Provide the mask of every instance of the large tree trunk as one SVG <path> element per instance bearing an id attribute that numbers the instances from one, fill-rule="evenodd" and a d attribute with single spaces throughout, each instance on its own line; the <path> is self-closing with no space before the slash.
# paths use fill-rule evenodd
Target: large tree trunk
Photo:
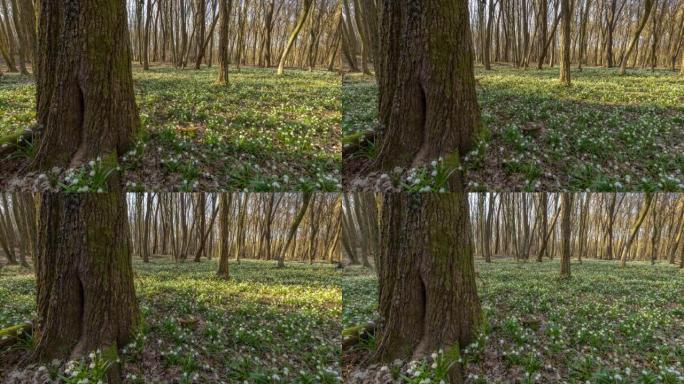
<path id="1" fill-rule="evenodd" d="M 460 193 L 445 194 L 385 194 L 382 218 L 382 231 L 381 250 L 377 267 L 379 278 L 379 311 L 383 320 L 383 325 L 377 338 L 378 342 L 375 359 L 382 362 L 390 362 L 396 359 L 419 359 L 441 348 L 452 357 L 474 340 L 482 320 L 480 304 L 476 290 L 473 252 L 467 195 Z M 462 367 L 455 361 L 449 375 L 451 383 L 462 383 Z"/>
<path id="2" fill-rule="evenodd" d="M 628 47 L 626 52 L 622 58 L 619 73 L 620 75 L 624 75 L 626 71 L 627 62 L 637 43 L 640 35 L 648 20 L 651 10 L 653 6 L 654 2 L 653 0 L 645 0 L 645 4 L 644 13 L 638 25 L 634 35 Z"/>
<path id="3" fill-rule="evenodd" d="M 480 113 L 476 98 L 473 68 L 473 54 L 468 12 L 468 0 L 428 0 L 420 2 L 405 0 L 385 0 L 383 7 L 380 50 L 380 62 L 376 63 L 379 88 L 379 117 L 383 131 L 375 167 L 384 170 L 392 169 L 397 166 L 404 167 L 417 166 L 443 155 L 454 165 L 472 148 L 477 131 L 481 129 Z M 457 189 L 458 177 L 452 177 L 451 188 Z"/>
<path id="4" fill-rule="evenodd" d="M 131 340 L 139 319 L 137 302 L 135 296 L 126 203 L 125 196 L 120 193 L 107 194 L 43 194 L 40 208 L 39 231 L 36 260 L 38 322 L 35 333 L 35 347 L 32 358 L 41 361 L 75 359 L 99 349 L 110 364 L 109 383 L 120 382 L 117 359 L 117 351 Z"/>
<path id="5" fill-rule="evenodd" d="M 126 5 L 124 0 L 60 0 L 41 3 L 39 34 L 37 85 L 37 118 L 39 129 L 37 153 L 32 165 L 36 169 L 46 170 L 55 166 L 63 168 L 74 167 L 99 156 L 114 168 L 119 154 L 125 153 L 140 123 L 134 99 Z"/>

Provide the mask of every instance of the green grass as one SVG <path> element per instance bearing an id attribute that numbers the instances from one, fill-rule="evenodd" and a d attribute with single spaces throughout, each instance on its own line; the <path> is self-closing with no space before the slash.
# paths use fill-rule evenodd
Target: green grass
<path id="1" fill-rule="evenodd" d="M 559 261 L 517 263 L 512 260 L 495 260 L 491 265 L 477 260 L 476 265 L 479 272 L 478 288 L 487 324 L 485 337 L 476 345 L 470 346 L 464 356 L 470 383 L 540 382 L 549 383 L 684 383 L 684 274 L 675 267 L 667 264 L 629 263 L 623 271 L 616 262 L 586 260 L 581 264 L 572 262 L 572 280 L 559 281 Z M 377 303 L 377 284 L 374 274 L 354 266 L 346 270 L 343 282 L 343 326 L 347 327 L 373 319 Z"/>
<path id="2" fill-rule="evenodd" d="M 302 383 L 337 383 L 339 372 L 341 297 L 338 273 L 332 265 L 291 263 L 284 269 L 277 269 L 274 263 L 243 260 L 240 264 L 231 264 L 231 281 L 222 281 L 214 278 L 217 262 L 209 262 L 176 264 L 165 259 L 153 259 L 150 265 L 135 261 L 136 287 L 144 324 L 137 338 L 123 350 L 121 357 L 124 362 L 123 371 L 129 383 L 158 382 L 181 382 L 192 379 L 196 382 L 269 383 L 283 382 Z M 0 329 L 33 318 L 35 309 L 35 281 L 32 274 L 11 267 L 0 271 Z"/>
<path id="3" fill-rule="evenodd" d="M 478 67 L 474 73 L 481 86 L 478 90 L 478 100 L 482 110 L 482 119 L 491 132 L 491 138 L 468 155 L 464 163 L 469 190 L 593 190 L 598 191 L 647 190 L 684 191 L 684 79 L 671 71 L 630 70 L 626 76 L 620 77 L 615 69 L 585 68 L 582 72 L 572 71 L 572 87 L 560 86 L 558 79 L 558 69 L 526 70 L 498 66 L 488 72 Z M 355 75 L 344 78 L 343 87 L 343 133 L 347 135 L 377 124 L 376 99 L 365 95 L 372 95 L 376 88 L 372 78 Z M 524 127 L 535 127 L 541 131 L 534 137 L 523 134 Z"/>
<path id="4" fill-rule="evenodd" d="M 248 68 L 231 72 L 229 88 L 216 84 L 217 70 L 213 68 L 179 70 L 171 67 L 157 67 L 147 71 L 135 66 L 133 73 L 136 97 L 143 128 L 134 147 L 121 158 L 125 181 L 130 190 L 152 189 L 189 190 L 249 189 L 255 191 L 290 190 L 339 190 L 341 163 L 341 112 L 339 76 L 332 72 L 291 70 L 279 78 L 272 69 Z M 17 75 L 9 74 L 0 78 L 0 136 L 19 131 L 34 123 L 34 86 L 31 81 Z"/>

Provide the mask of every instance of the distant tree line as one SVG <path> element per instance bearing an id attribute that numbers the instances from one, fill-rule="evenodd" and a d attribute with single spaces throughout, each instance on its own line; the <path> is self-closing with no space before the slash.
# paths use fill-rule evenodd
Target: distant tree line
<path id="1" fill-rule="evenodd" d="M 340 218 L 340 197 L 334 194 L 245 193 L 219 194 L 132 193 L 127 195 L 128 223 L 130 230 L 131 255 L 147 262 L 156 257 L 170 258 L 178 262 L 191 261 L 199 262 L 203 259 L 219 258 L 223 252 L 224 257 L 238 262 L 242 259 L 273 260 L 284 266 L 284 261 L 319 262 L 338 262 L 342 228 Z M 0 264 L 18 264 L 29 268 L 35 259 L 38 227 L 37 205 L 41 196 L 25 193 L 2 193 L 0 197 L 0 251 L 4 259 Z M 222 252 L 221 247 L 225 241 L 226 247 Z"/>
<path id="2" fill-rule="evenodd" d="M 470 222 L 475 256 L 491 263 L 498 258 L 511 258 L 521 261 L 538 261 L 563 257 L 566 238 L 569 255 L 579 263 L 584 259 L 613 260 L 623 265 L 631 261 L 661 262 L 675 264 L 684 269 L 684 195 L 662 193 L 570 193 L 564 194 L 542 193 L 471 193 L 469 197 Z M 343 196 L 343 252 L 348 263 L 369 265 L 380 252 L 380 218 L 382 205 L 375 194 L 358 193 Z"/>
<path id="3" fill-rule="evenodd" d="M 684 62 L 684 1 L 678 0 L 461 0 L 468 3 L 475 60 L 489 70 L 493 63 L 506 63 L 520 68 L 551 66 L 562 64 L 563 24 L 567 21 L 569 59 L 579 70 L 584 65 L 609 67 L 635 67 L 648 68 L 665 67 L 674 70 L 679 62 Z M 381 22 L 382 0 L 342 0 L 344 5 L 343 56 L 346 64 L 354 70 L 369 71 L 370 65 L 380 63 L 377 56 Z M 680 68 L 684 75 L 684 64 Z M 561 11 L 568 8 L 567 14 Z"/>

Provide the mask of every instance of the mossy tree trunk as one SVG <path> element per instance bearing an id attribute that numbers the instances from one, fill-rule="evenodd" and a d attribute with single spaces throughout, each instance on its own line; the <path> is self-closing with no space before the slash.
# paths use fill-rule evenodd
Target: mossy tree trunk
<path id="1" fill-rule="evenodd" d="M 220 19 L 219 34 L 219 74 L 218 83 L 224 85 L 228 85 L 229 81 L 230 46 L 228 41 L 230 22 L 230 17 L 232 6 L 232 0 L 219 0 L 219 15 Z"/>
<path id="2" fill-rule="evenodd" d="M 382 212 L 382 224 L 381 249 L 376 267 L 379 279 L 379 311 L 384 322 L 377 337 L 378 345 L 373 359 L 382 362 L 391 362 L 395 359 L 419 359 L 441 348 L 454 357 L 475 339 L 482 320 L 480 303 L 476 292 L 475 273 L 467 195 L 463 193 L 437 194 L 385 194 Z M 461 365 L 456 363 L 450 372 L 450 383 L 459 383 L 463 381 Z"/>
<path id="3" fill-rule="evenodd" d="M 98 349 L 103 350 L 103 357 L 110 361 L 109 383 L 115 383 L 120 381 L 116 358 L 118 349 L 127 344 L 133 336 L 139 320 L 139 312 L 134 289 L 126 200 L 122 193 L 102 194 L 55 194 L 47 193 L 42 196 L 39 218 L 39 233 L 35 266 L 37 282 L 37 306 L 38 318 L 35 334 L 35 348 L 32 353 L 32 360 L 43 361 L 73 359 L 78 358 Z"/>
<path id="4" fill-rule="evenodd" d="M 419 165 L 442 156 L 453 160 L 453 164 L 472 149 L 477 131 L 481 128 L 480 113 L 476 98 L 473 65 L 473 53 L 467 0 L 429 0 L 418 2 L 410 0 L 385 0 L 382 9 L 379 63 L 375 63 L 377 69 L 379 92 L 379 118 L 382 130 L 380 138 L 379 151 L 373 167 L 382 170 L 390 170 L 397 166 L 406 168 Z M 452 189 L 457 190 L 457 182 L 453 182 Z"/>
<path id="5" fill-rule="evenodd" d="M 565 192 L 567 193 L 562 193 L 561 202 L 562 207 L 561 232 L 561 261 L 560 274 L 561 278 L 570 278 L 571 276 L 570 266 L 571 254 L 572 230 L 572 211 L 574 194 Z"/>
<path id="6" fill-rule="evenodd" d="M 230 245 L 229 241 L 230 215 L 230 208 L 232 200 L 232 194 L 221 193 L 219 197 L 219 260 L 218 277 L 224 279 L 229 279 L 229 265 Z"/>
<path id="7" fill-rule="evenodd" d="M 43 170 L 55 167 L 73 167 L 100 156 L 114 164 L 120 154 L 126 151 L 140 125 L 137 108 L 134 100 L 129 36 L 125 0 L 56 0 L 41 3 L 39 30 L 37 85 L 37 117 L 38 125 L 37 152 L 31 168 Z"/>

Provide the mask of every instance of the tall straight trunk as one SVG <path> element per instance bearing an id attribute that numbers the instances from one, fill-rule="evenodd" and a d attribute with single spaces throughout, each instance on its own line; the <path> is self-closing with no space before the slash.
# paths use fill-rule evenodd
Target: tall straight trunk
<path id="1" fill-rule="evenodd" d="M 625 54 L 623 55 L 620 67 L 619 74 L 623 76 L 626 72 L 626 66 L 631 54 L 638 42 L 641 33 L 647 22 L 652 8 L 655 2 L 654 0 L 644 0 L 645 2 L 644 13 L 641 18 L 638 25 L 633 37 L 627 49 Z"/>
<path id="2" fill-rule="evenodd" d="M 229 221 L 230 219 L 230 207 L 232 198 L 232 194 L 226 193 L 221 193 L 219 196 L 219 208 L 220 212 L 219 223 L 219 265 L 217 274 L 219 278 L 225 279 L 229 279 L 229 259 L 230 251 L 229 236 L 228 236 L 230 225 Z"/>
<path id="3" fill-rule="evenodd" d="M 560 274 L 561 278 L 569 278 L 571 275 L 570 266 L 571 252 L 572 230 L 571 224 L 572 220 L 572 210 L 574 194 L 566 192 L 562 193 L 561 202 L 562 207 L 561 236 L 562 245 L 561 252 L 561 263 Z"/>
<path id="4" fill-rule="evenodd" d="M 17 0 L 10 0 L 12 7 L 12 20 L 14 24 L 15 30 L 17 36 L 20 71 L 22 75 L 29 75 L 26 65 L 28 53 L 28 43 L 27 39 L 25 35 L 25 30 L 21 21 L 20 18 L 19 6 L 18 5 Z M 9 23 L 9 20 L 6 21 Z"/>
<path id="5" fill-rule="evenodd" d="M 444 155 L 448 165 L 455 168 L 461 157 L 470 151 L 477 136 L 482 129 L 475 90 L 472 42 L 470 31 L 467 0 L 429 0 L 417 3 L 409 0 L 385 0 L 383 7 L 380 50 L 381 62 L 377 63 L 379 92 L 379 120 L 383 128 L 378 154 L 372 167 L 385 170 L 401 167 L 414 167 Z M 449 182 L 452 190 L 459 189 L 460 176 L 456 172 Z"/>
<path id="6" fill-rule="evenodd" d="M 144 225 L 141 248 L 142 257 L 144 262 L 147 263 L 149 262 L 150 251 L 149 240 L 150 239 L 151 223 L 153 207 L 154 194 L 146 194 L 146 204 Z"/>
<path id="7" fill-rule="evenodd" d="M 439 349 L 443 349 L 452 364 L 449 373 L 449 383 L 463 383 L 462 364 L 457 360 L 461 350 L 472 342 L 482 321 L 481 308 L 476 288 L 473 249 L 467 195 L 463 193 L 445 194 L 385 194 L 382 215 L 381 253 L 378 259 L 379 299 L 379 311 L 385 321 L 377 336 L 377 347 L 373 359 L 382 362 L 390 362 L 397 358 L 405 360 L 422 358 Z"/>
<path id="8" fill-rule="evenodd" d="M 570 0 L 561 0 L 561 17 L 562 21 L 561 30 L 560 64 L 560 80 L 561 84 L 569 86 L 571 84 L 570 69 L 570 44 L 571 36 L 572 10 Z"/>
<path id="9" fill-rule="evenodd" d="M 206 12 L 206 0 L 197 0 L 195 8 L 195 29 L 196 47 L 197 53 L 195 59 L 195 69 L 200 69 L 202 61 L 204 57 L 205 50 L 204 47 L 206 28 L 205 18 Z"/>
<path id="10" fill-rule="evenodd" d="M 277 72 L 278 75 L 283 75 L 285 63 L 290 52 L 298 36 L 306 21 L 314 0 L 303 0 L 301 13 L 296 24 L 289 37 L 287 43 L 283 52 L 281 56 Z"/>
<path id="11" fill-rule="evenodd" d="M 485 35 L 485 38 L 483 50 L 483 63 L 486 70 L 491 70 L 491 53 L 492 33 L 493 25 L 495 17 L 495 12 L 494 8 L 496 4 L 495 0 L 489 0 L 488 11 L 488 17 Z"/>
<path id="12" fill-rule="evenodd" d="M 143 69 L 148 71 L 149 67 L 149 53 L 150 35 L 150 31 L 152 19 L 153 7 L 153 0 L 148 0 L 147 5 L 146 17 L 144 34 L 143 41 L 143 47 L 142 51 L 143 59 Z"/>
<path id="13" fill-rule="evenodd" d="M 539 27 L 540 31 L 538 44 L 539 54 L 539 59 L 537 65 L 537 69 L 542 69 L 544 59 L 546 56 L 547 49 L 548 21 L 548 0 L 539 0 Z"/>
<path id="14" fill-rule="evenodd" d="M 39 129 L 36 154 L 32 165 L 34 169 L 46 170 L 56 166 L 61 168 L 74 167 L 100 156 L 108 169 L 116 168 L 118 156 L 125 153 L 140 125 L 137 108 L 134 99 L 126 5 L 124 0 L 61 0 L 42 3 L 40 16 L 38 58 L 39 64 L 36 78 L 37 96 L 37 118 Z M 117 178 L 111 177 L 110 187 Z"/>
<path id="15" fill-rule="evenodd" d="M 126 200 L 122 193 L 102 194 L 79 194 L 47 193 L 42 196 L 40 211 L 38 243 L 36 261 L 37 299 L 38 321 L 34 335 L 35 343 L 32 358 L 38 361 L 76 359 L 98 349 L 102 351 L 102 356 L 110 365 L 108 376 L 108 383 L 117 383 L 121 381 L 117 351 L 132 339 L 139 320 L 139 311 L 134 289 Z"/>
<path id="16" fill-rule="evenodd" d="M 539 210 L 539 219 L 541 224 L 539 230 L 540 235 L 539 237 L 543 243 L 546 238 L 548 223 L 548 216 L 547 218 L 548 210 L 548 194 L 542 192 L 540 195 L 538 210 Z M 543 251 L 540 246 L 540 252 L 538 252 L 536 261 L 541 263 L 546 252 L 545 245 Z"/>
<path id="17" fill-rule="evenodd" d="M 591 4 L 591 0 L 585 0 L 585 4 L 584 9 L 581 16 L 580 25 L 580 29 L 578 45 L 579 49 L 578 56 L 578 68 L 581 72 L 583 62 L 585 57 L 587 38 L 587 29 L 588 15 L 590 8 Z"/>
<path id="18" fill-rule="evenodd" d="M 220 22 L 219 31 L 219 65 L 220 63 L 218 84 L 229 85 L 229 69 L 230 57 L 228 37 L 229 33 L 230 17 L 232 6 L 232 0 L 220 0 L 219 11 Z"/>

